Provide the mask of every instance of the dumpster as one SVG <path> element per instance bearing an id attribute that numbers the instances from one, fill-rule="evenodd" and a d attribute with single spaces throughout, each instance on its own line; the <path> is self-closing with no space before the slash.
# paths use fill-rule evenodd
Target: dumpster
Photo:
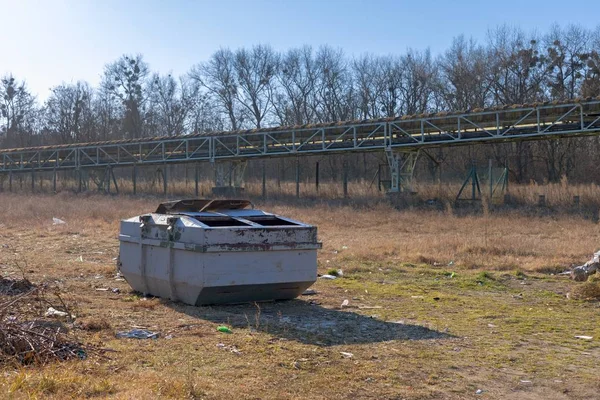
<path id="1" fill-rule="evenodd" d="M 317 228 L 285 217 L 254 209 L 248 200 L 210 200 L 194 199 L 161 203 L 155 212 L 141 215 L 121 221 L 119 238 L 120 242 L 119 267 L 122 275 L 135 291 L 196 305 L 249 302 L 295 298 L 315 282 L 317 277 L 317 251 L 322 245 L 317 240 Z"/>

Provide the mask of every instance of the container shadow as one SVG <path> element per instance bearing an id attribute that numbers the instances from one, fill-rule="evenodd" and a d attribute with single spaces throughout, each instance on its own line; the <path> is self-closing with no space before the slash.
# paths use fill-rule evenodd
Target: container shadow
<path id="1" fill-rule="evenodd" d="M 332 346 L 346 344 L 359 344 L 374 343 L 395 340 L 423 340 L 451 338 L 451 335 L 420 326 L 400 323 L 388 322 L 352 311 L 330 309 L 302 300 L 295 300 L 247 304 L 194 307 L 179 303 L 166 303 L 173 309 L 199 319 L 230 326 L 234 329 L 247 328 L 290 340 L 294 340 L 302 343 L 323 346 Z"/>

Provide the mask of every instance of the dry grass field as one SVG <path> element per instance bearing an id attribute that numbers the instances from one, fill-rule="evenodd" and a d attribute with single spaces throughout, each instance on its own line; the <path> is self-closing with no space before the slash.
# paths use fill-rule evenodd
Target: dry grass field
<path id="1" fill-rule="evenodd" d="M 529 215 L 517 211 L 460 216 L 448 211 L 395 210 L 382 199 L 345 204 L 322 201 L 256 201 L 257 207 L 318 225 L 320 239 L 325 244 L 319 254 L 319 274 L 342 268 L 344 276 L 334 280 L 317 280 L 315 296 L 304 296 L 294 301 L 230 306 L 192 307 L 155 298 L 144 299 L 130 290 L 126 282 L 115 279 L 119 219 L 154 210 L 159 199 L 63 194 L 35 195 L 1 193 L 0 198 L 0 273 L 4 278 L 19 279 L 23 274 L 34 283 L 45 282 L 59 289 L 76 318 L 69 334 L 84 342 L 106 349 L 104 356 L 90 355 L 87 359 L 58 362 L 43 366 L 1 366 L 0 397 L 12 399 L 49 398 L 183 399 L 476 399 L 594 399 L 599 393 L 600 322 L 598 301 L 578 300 L 566 295 L 582 285 L 556 274 L 584 261 L 597 249 L 600 226 L 579 216 Z M 157 340 L 116 339 L 114 332 L 142 327 L 161 333 Z M 217 332 L 218 325 L 230 326 L 234 334 Z M 67 221 L 65 225 L 52 225 L 53 216 Z M 578 339 L 578 335 L 592 336 L 592 340 Z"/>

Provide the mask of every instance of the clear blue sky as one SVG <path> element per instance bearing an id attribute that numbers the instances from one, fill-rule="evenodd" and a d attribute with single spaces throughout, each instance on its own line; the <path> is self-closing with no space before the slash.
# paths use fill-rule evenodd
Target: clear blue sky
<path id="1" fill-rule="evenodd" d="M 49 88 L 63 82 L 88 81 L 94 85 L 98 84 L 104 65 L 125 53 L 142 53 L 152 70 L 179 75 L 187 72 L 192 65 L 205 60 L 220 47 L 236 48 L 261 43 L 271 44 L 277 51 L 309 43 L 315 47 L 325 44 L 343 48 L 348 55 L 400 53 L 409 48 L 421 49 L 430 48 L 435 55 L 450 45 L 452 38 L 460 34 L 484 41 L 488 30 L 504 23 L 519 26 L 526 30 L 544 32 L 555 22 L 565 25 L 576 23 L 592 29 L 600 24 L 600 0 L 580 0 L 575 2 L 548 0 L 458 1 L 344 0 L 178 0 L 169 1 L 147 0 L 0 0 L 0 25 L 2 32 L 0 43 L 0 76 L 10 72 L 18 78 L 26 80 L 31 90 L 43 100 L 47 97 Z"/>

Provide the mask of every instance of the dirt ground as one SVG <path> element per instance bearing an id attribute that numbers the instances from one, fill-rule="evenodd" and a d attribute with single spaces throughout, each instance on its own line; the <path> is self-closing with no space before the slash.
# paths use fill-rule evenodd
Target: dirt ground
<path id="1" fill-rule="evenodd" d="M 597 249 L 598 225 L 576 217 L 527 217 L 520 215 L 490 215 L 458 217 L 441 212 L 397 211 L 380 203 L 370 207 L 334 206 L 323 203 L 285 205 L 269 202 L 257 206 L 317 225 L 324 248 L 319 254 L 319 274 L 342 268 L 344 276 L 334 280 L 319 279 L 313 288 L 317 293 L 291 301 L 227 306 L 193 307 L 156 298 L 143 298 L 116 275 L 115 262 L 118 252 L 118 220 L 155 209 L 157 200 L 75 195 L 33 196 L 0 194 L 0 275 L 8 280 L 26 276 L 31 282 L 59 288 L 76 319 L 70 326 L 70 335 L 105 350 L 104 355 L 53 363 L 45 366 L 1 367 L 0 390 L 3 398 L 99 398 L 134 399 L 175 398 L 220 399 L 225 398 L 262 399 L 599 399 L 600 318 L 598 301 L 574 300 L 570 295 L 578 284 L 557 273 L 585 260 Z M 120 339 L 115 333 L 133 329 L 146 329 L 159 334 L 157 339 Z M 232 329 L 232 335 L 216 331 L 223 324 Z M 53 225 L 53 217 L 63 219 L 67 224 Z"/>

